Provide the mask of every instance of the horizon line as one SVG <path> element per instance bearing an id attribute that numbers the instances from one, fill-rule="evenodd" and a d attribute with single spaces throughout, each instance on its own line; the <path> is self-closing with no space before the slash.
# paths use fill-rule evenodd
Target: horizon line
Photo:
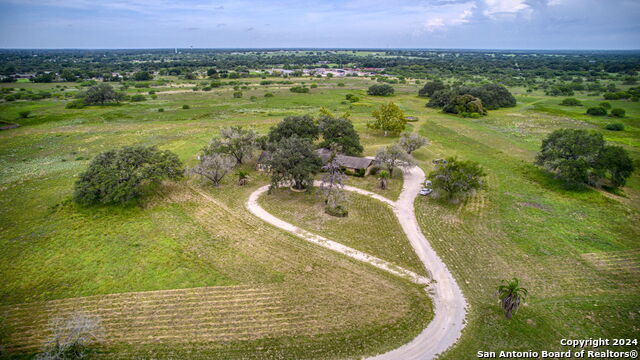
<path id="1" fill-rule="evenodd" d="M 594 48 L 590 49 L 586 48 L 466 48 L 462 47 L 458 48 L 400 47 L 391 48 L 373 47 L 147 47 L 140 47 L 106 48 L 94 47 L 96 48 L 84 47 L 63 47 L 57 48 L 35 47 L 31 48 L 27 47 L 0 47 L 0 51 L 7 50 L 99 50 L 103 51 L 114 50 L 211 50 L 372 50 L 379 51 L 402 50 L 431 50 L 435 51 L 452 50 L 479 51 L 632 51 L 640 51 L 640 48 Z"/>

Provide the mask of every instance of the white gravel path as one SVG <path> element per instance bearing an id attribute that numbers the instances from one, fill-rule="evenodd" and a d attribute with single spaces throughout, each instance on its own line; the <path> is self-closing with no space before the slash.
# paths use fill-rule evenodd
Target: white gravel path
<path id="1" fill-rule="evenodd" d="M 429 243 L 420 230 L 414 211 L 414 201 L 425 179 L 424 173 L 418 166 L 404 171 L 404 184 L 399 199 L 395 202 L 375 193 L 346 185 L 344 189 L 374 198 L 391 206 L 410 242 L 429 274 L 429 279 L 378 258 L 301 229 L 270 214 L 257 203 L 258 198 L 268 190 L 268 185 L 261 187 L 251 194 L 246 204 L 249 211 L 263 220 L 277 227 L 294 234 L 305 240 L 341 253 L 417 283 L 428 285 L 425 289 L 433 301 L 435 316 L 427 327 L 413 340 L 399 348 L 372 358 L 378 360 L 421 360 L 432 359 L 453 345 L 460 336 L 463 328 L 467 304 L 458 285 L 446 266 L 431 247 Z"/>

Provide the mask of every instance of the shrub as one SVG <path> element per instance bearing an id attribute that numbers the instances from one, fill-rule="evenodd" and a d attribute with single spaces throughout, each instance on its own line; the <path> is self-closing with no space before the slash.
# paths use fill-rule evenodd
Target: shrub
<path id="1" fill-rule="evenodd" d="M 368 95 L 377 96 L 388 96 L 393 95 L 395 91 L 393 87 L 387 84 L 382 84 L 380 85 L 374 85 L 370 86 L 367 92 Z"/>
<path id="2" fill-rule="evenodd" d="M 20 111 L 19 114 L 19 118 L 24 119 L 28 118 L 31 113 L 31 111 Z"/>
<path id="3" fill-rule="evenodd" d="M 158 112 L 164 112 L 164 108 L 160 108 L 159 107 Z"/>
<path id="4" fill-rule="evenodd" d="M 589 109 L 588 107 L 586 114 L 593 116 L 603 116 L 607 115 L 607 112 L 605 108 L 601 107 L 590 107 Z"/>
<path id="5" fill-rule="evenodd" d="M 76 99 L 66 104 L 65 108 L 68 109 L 81 109 L 85 107 L 86 105 L 83 99 Z"/>
<path id="6" fill-rule="evenodd" d="M 565 98 L 560 104 L 560 105 L 565 106 L 582 106 L 582 104 L 578 99 L 572 98 Z"/>
<path id="7" fill-rule="evenodd" d="M 348 94 L 346 95 L 345 96 L 346 100 L 347 100 L 352 103 L 360 101 L 360 99 L 359 97 L 352 94 Z"/>
<path id="8" fill-rule="evenodd" d="M 154 147 L 139 147 L 125 147 L 121 149 L 107 151 L 100 154 L 91 161 L 87 170 L 80 175 L 78 180 L 75 184 L 74 200 L 80 204 L 87 205 L 99 203 L 127 203 L 139 197 L 151 186 L 159 184 L 162 180 L 169 179 L 176 180 L 182 177 L 183 173 L 182 164 L 176 155 L 169 150 L 161 151 Z"/>
<path id="9" fill-rule="evenodd" d="M 624 128 L 624 124 L 620 123 L 610 123 L 612 124 L 608 124 L 604 127 L 608 130 L 615 131 L 623 131 L 625 127 Z"/>
<path id="10" fill-rule="evenodd" d="M 348 216 L 348 209 L 342 205 L 337 205 L 333 207 L 327 206 L 325 208 L 325 212 L 329 215 L 337 217 L 344 217 Z"/>
<path id="11" fill-rule="evenodd" d="M 344 87 L 345 85 L 345 84 L 341 82 L 336 85 L 339 87 Z"/>
<path id="12" fill-rule="evenodd" d="M 134 94 L 136 95 L 132 95 L 130 99 L 133 102 L 138 102 L 145 101 L 147 100 L 145 96 L 141 94 Z"/>
<path id="13" fill-rule="evenodd" d="M 611 109 L 611 104 L 608 102 L 602 102 L 598 105 L 601 107 L 608 110 L 609 109 Z"/>
<path id="14" fill-rule="evenodd" d="M 274 97 L 274 94 L 269 92 L 268 92 L 264 94 L 264 97 Z"/>
<path id="15" fill-rule="evenodd" d="M 316 84 L 312 84 L 311 83 L 310 88 L 316 88 L 319 86 Z"/>
<path id="16" fill-rule="evenodd" d="M 292 92 L 297 93 L 307 93 L 309 92 L 309 88 L 302 86 L 295 86 L 288 89 Z"/>
<path id="17" fill-rule="evenodd" d="M 621 118 L 625 117 L 626 111 L 623 109 L 619 108 L 615 108 L 611 110 L 610 115 L 610 116 L 614 117 L 618 117 Z"/>
<path id="18" fill-rule="evenodd" d="M 182 105 L 182 109 L 190 109 L 190 106 L 185 104 L 186 105 Z"/>
<path id="19" fill-rule="evenodd" d="M 233 98 L 242 98 L 243 94 L 241 91 L 235 91 L 233 94 Z"/>

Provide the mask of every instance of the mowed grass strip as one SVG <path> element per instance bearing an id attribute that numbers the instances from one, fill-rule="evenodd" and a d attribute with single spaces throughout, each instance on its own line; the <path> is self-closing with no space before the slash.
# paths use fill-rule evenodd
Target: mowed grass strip
<path id="1" fill-rule="evenodd" d="M 349 211 L 348 216 L 340 218 L 329 215 L 324 212 L 324 202 L 320 189 L 316 189 L 311 193 L 299 193 L 283 189 L 279 189 L 271 194 L 264 195 L 259 199 L 259 203 L 266 210 L 275 216 L 313 233 L 380 258 L 417 273 L 426 276 L 426 271 L 410 244 L 391 208 L 386 204 L 363 195 L 346 192 L 347 199 L 346 206 Z"/>

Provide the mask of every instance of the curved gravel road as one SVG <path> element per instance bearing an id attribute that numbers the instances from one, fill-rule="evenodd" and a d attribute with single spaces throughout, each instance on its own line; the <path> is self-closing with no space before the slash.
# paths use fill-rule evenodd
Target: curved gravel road
<path id="1" fill-rule="evenodd" d="M 420 230 L 414 211 L 414 201 L 425 180 L 425 174 L 418 166 L 404 171 L 404 182 L 402 191 L 398 200 L 394 202 L 380 195 L 354 187 L 345 186 L 345 190 L 372 197 L 391 206 L 413 248 L 429 273 L 429 279 L 375 257 L 306 231 L 275 217 L 258 205 L 257 198 L 268 190 L 268 185 L 261 187 L 251 194 L 246 204 L 249 211 L 263 220 L 306 240 L 365 262 L 401 277 L 405 277 L 416 283 L 428 285 L 425 289 L 433 301 L 435 316 L 426 328 L 410 342 L 392 351 L 370 358 L 378 360 L 421 360 L 432 359 L 453 345 L 460 336 L 463 328 L 467 305 L 461 290 L 453 277 Z"/>

